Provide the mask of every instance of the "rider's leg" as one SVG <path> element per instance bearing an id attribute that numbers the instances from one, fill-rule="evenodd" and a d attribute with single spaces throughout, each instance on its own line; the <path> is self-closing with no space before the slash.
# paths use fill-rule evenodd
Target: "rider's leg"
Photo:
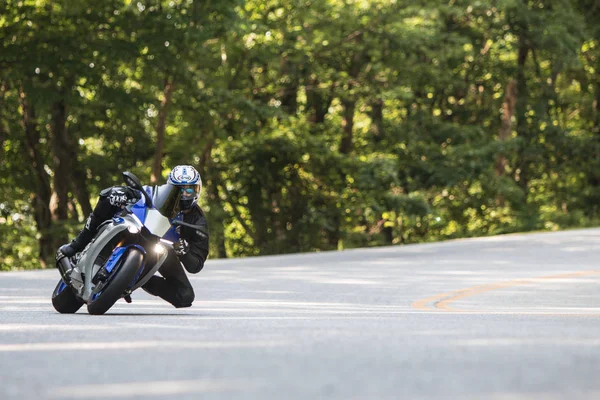
<path id="1" fill-rule="evenodd" d="M 97 228 L 102 221 L 92 212 L 89 216 L 84 227 L 77 236 L 77 237 L 72 240 L 72 242 L 66 245 L 62 246 L 60 250 L 65 256 L 70 257 L 83 250 L 92 239 L 94 237 Z"/>
<path id="2" fill-rule="evenodd" d="M 181 264 L 174 253 L 170 253 L 165 263 L 159 270 L 162 277 L 154 275 L 142 288 L 150 294 L 160 297 L 177 308 L 190 307 L 195 297 L 193 288 Z"/>
<path id="3" fill-rule="evenodd" d="M 59 249 L 65 256 L 70 257 L 83 250 L 96 234 L 97 229 L 101 223 L 109 219 L 117 213 L 121 208 L 112 204 L 109 199 L 109 196 L 113 188 L 103 189 L 100 195 L 98 202 L 93 211 L 89 216 L 84 227 L 75 239 L 69 244 L 63 246 Z"/>

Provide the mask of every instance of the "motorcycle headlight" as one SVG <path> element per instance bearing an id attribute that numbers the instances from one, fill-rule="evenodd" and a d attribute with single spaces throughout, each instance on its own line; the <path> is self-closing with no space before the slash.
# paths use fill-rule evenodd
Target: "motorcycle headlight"
<path id="1" fill-rule="evenodd" d="M 159 256 L 160 255 L 164 254 L 167 250 L 167 248 L 163 245 L 161 243 L 157 243 L 154 248 L 155 254 L 156 252 Z"/>
<path id="2" fill-rule="evenodd" d="M 128 225 L 128 227 L 127 228 L 130 233 L 134 234 L 138 234 L 140 231 L 140 230 L 137 226 L 133 225 Z"/>

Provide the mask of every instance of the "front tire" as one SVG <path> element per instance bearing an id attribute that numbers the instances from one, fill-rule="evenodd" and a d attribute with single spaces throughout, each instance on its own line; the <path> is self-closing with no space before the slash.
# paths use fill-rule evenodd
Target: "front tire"
<path id="1" fill-rule="evenodd" d="M 108 277 L 108 281 L 104 285 L 100 294 L 88 303 L 87 307 L 89 314 L 96 315 L 101 315 L 105 313 L 113 306 L 115 302 L 119 300 L 131 284 L 143 262 L 144 258 L 144 254 L 137 248 L 130 248 L 124 256 L 120 266 Z"/>
<path id="2" fill-rule="evenodd" d="M 82 306 L 85 303 L 77 297 L 75 295 L 72 288 L 65 284 L 61 278 L 58 283 L 53 293 L 52 298 L 52 303 L 56 311 L 63 314 L 71 314 L 77 312 Z"/>

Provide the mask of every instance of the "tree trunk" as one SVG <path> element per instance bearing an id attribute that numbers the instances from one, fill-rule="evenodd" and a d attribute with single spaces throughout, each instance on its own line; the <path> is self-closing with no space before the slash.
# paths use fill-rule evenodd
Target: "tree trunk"
<path id="1" fill-rule="evenodd" d="M 600 75 L 596 77 L 598 80 L 595 86 L 594 111 L 594 131 L 596 134 L 600 134 Z"/>
<path id="2" fill-rule="evenodd" d="M 90 196 L 87 184 L 87 179 L 85 171 L 81 167 L 77 159 L 77 155 L 75 151 L 71 151 L 72 156 L 71 160 L 73 161 L 74 165 L 72 171 L 72 189 L 77 199 L 77 201 L 80 205 L 82 209 L 84 217 L 85 218 L 92 213 L 92 208 L 90 202 Z"/>
<path id="3" fill-rule="evenodd" d="M 0 115 L 0 160 L 3 159 L 4 155 L 4 148 L 3 144 L 6 139 L 7 135 L 7 133 L 4 126 L 4 122 Z M 4 82 L 0 82 L 0 109 L 4 109 L 4 98 L 7 88 Z"/>
<path id="4" fill-rule="evenodd" d="M 385 134 L 384 132 L 383 119 L 383 109 L 384 103 L 381 98 L 377 98 L 371 102 L 371 110 L 370 115 L 371 121 L 370 130 L 373 136 L 373 140 L 377 143 L 381 142 Z"/>
<path id="5" fill-rule="evenodd" d="M 75 194 L 85 216 L 89 215 L 92 211 L 89 199 L 89 193 L 87 189 L 86 174 L 82 169 L 77 157 L 77 152 L 74 145 L 68 135 L 66 128 L 66 123 L 67 113 L 64 98 L 54 104 L 52 110 L 52 141 L 54 172 L 54 191 L 56 195 L 56 201 L 52 201 L 52 208 L 53 219 L 58 220 L 66 220 L 68 217 L 69 189 Z"/>
<path id="6" fill-rule="evenodd" d="M 501 126 L 498 137 L 501 142 L 507 141 L 511 137 L 512 127 L 512 119 L 514 115 L 518 92 L 517 91 L 517 84 L 514 79 L 509 81 L 506 87 L 503 108 L 503 114 Z M 500 154 L 496 166 L 496 171 L 498 176 L 502 176 L 504 174 L 506 166 L 506 158 L 504 154 Z"/>
<path id="7" fill-rule="evenodd" d="M 523 188 L 526 199 L 528 195 L 529 171 L 529 157 L 526 153 L 529 141 L 526 117 L 527 109 L 527 101 L 528 93 L 525 72 L 525 65 L 530 50 L 527 44 L 525 38 L 521 36 L 519 41 L 517 79 L 517 92 L 518 94 L 516 102 L 515 112 L 517 119 L 517 134 L 525 140 L 524 148 L 519 151 L 520 155 L 518 165 L 519 171 L 517 177 L 519 185 Z"/>
<path id="8" fill-rule="evenodd" d="M 526 123 L 525 116 L 526 118 L 527 92 L 527 85 L 525 73 L 525 65 L 529 52 L 529 48 L 525 42 L 525 39 L 521 38 L 519 42 L 518 56 L 517 81 L 517 92 L 519 96 L 516 103 L 517 121 L 517 129 L 523 133 Z"/>
<path id="9" fill-rule="evenodd" d="M 51 131 L 52 135 L 51 141 L 53 166 L 54 171 L 53 188 L 55 193 L 56 201 L 52 201 L 51 211 L 53 220 L 66 221 L 68 218 L 69 184 L 72 168 L 69 157 L 68 150 L 68 140 L 66 134 L 66 108 L 63 98 L 52 105 Z M 66 241 L 66 236 L 63 240 Z"/>
<path id="10" fill-rule="evenodd" d="M 513 79 L 508 82 L 506 87 L 503 108 L 503 113 L 500 131 L 497 139 L 501 142 L 505 142 L 511 137 L 512 129 L 512 119 L 514 115 L 517 98 L 518 94 L 517 89 L 517 82 Z M 500 153 L 496 163 L 496 173 L 499 177 L 504 175 L 507 165 L 506 154 Z M 497 200 L 498 206 L 504 206 L 505 200 L 503 195 L 499 195 Z"/>
<path id="11" fill-rule="evenodd" d="M 211 224 L 211 240 L 217 240 L 217 246 L 218 258 L 227 258 L 225 243 L 225 226 L 224 224 L 226 215 L 221 202 L 217 185 L 213 183 L 207 186 L 207 193 L 210 203 L 212 203 L 211 210 L 212 218 L 216 223 Z"/>
<path id="12" fill-rule="evenodd" d="M 342 133 L 342 137 L 339 148 L 339 153 L 346 155 L 351 152 L 353 143 L 353 133 L 354 117 L 356 102 L 355 100 L 342 100 L 343 110 Z M 342 215 L 335 214 L 332 218 L 331 228 L 327 232 L 327 239 L 331 249 L 337 249 L 341 235 L 342 230 L 341 226 L 343 219 Z M 343 187 L 345 185 L 346 177 L 346 172 L 342 170 L 340 173 L 340 180 Z"/>
<path id="13" fill-rule="evenodd" d="M 5 130 L 4 127 L 3 121 L 0 118 L 0 160 L 4 159 L 4 142 L 6 139 L 7 135 Z"/>
<path id="14" fill-rule="evenodd" d="M 216 136 L 212 135 L 209 140 L 202 152 L 198 165 L 198 170 L 201 174 L 212 166 L 212 151 L 215 141 L 215 137 Z"/>
<path id="15" fill-rule="evenodd" d="M 310 80 L 308 85 L 305 88 L 307 100 L 307 108 L 310 113 L 309 120 L 314 124 L 320 124 L 324 123 L 327 113 L 333 99 L 333 86 L 329 95 L 324 95 L 319 88 L 319 80 L 315 78 Z"/>
<path id="16" fill-rule="evenodd" d="M 343 114 L 342 129 L 343 131 L 342 138 L 339 149 L 339 152 L 343 154 L 349 154 L 352 149 L 353 141 L 353 129 L 356 100 L 342 100 L 343 110 Z"/>
<path id="17" fill-rule="evenodd" d="M 68 208 L 69 212 L 70 218 L 74 220 L 79 221 L 80 217 L 79 212 L 76 206 L 76 204 L 73 198 L 71 197 L 70 196 Z"/>
<path id="18" fill-rule="evenodd" d="M 294 66 L 287 57 L 282 57 L 281 62 L 283 76 L 287 76 L 288 80 L 283 85 L 279 97 L 281 100 L 281 107 L 288 115 L 296 115 L 298 105 L 297 100 L 297 96 L 299 84 L 297 73 Z"/>
<path id="19" fill-rule="evenodd" d="M 6 133 L 4 130 L 3 124 L 1 120 L 0 121 L 0 158 L 1 160 L 4 156 L 4 152 L 3 148 L 4 142 L 6 138 Z"/>
<path id="20" fill-rule="evenodd" d="M 164 148 L 164 138 L 168 113 L 168 108 L 170 104 L 174 88 L 174 84 L 171 79 L 172 78 L 167 77 L 164 82 L 163 97 L 161 101 L 161 105 L 158 116 L 157 129 L 156 127 L 157 137 L 156 148 L 152 167 L 151 180 L 151 184 L 156 184 L 162 177 L 162 163 Z"/>
<path id="21" fill-rule="evenodd" d="M 343 154 L 348 154 L 351 152 L 353 145 L 353 132 L 355 108 L 357 100 L 351 93 L 357 85 L 356 82 L 360 72 L 364 63 L 368 61 L 368 57 L 367 55 L 357 51 L 353 55 L 349 66 L 348 67 L 348 74 L 350 79 L 347 84 L 346 92 L 350 96 L 340 99 L 343 107 L 343 119 L 342 123 L 343 135 L 340 145 L 339 152 Z M 352 39 L 355 40 L 357 44 L 361 45 L 363 36 L 362 32 L 358 31 L 351 35 Z"/>
<path id="22" fill-rule="evenodd" d="M 594 106 L 593 119 L 593 132 L 596 136 L 600 134 L 600 74 L 597 74 L 596 77 L 595 92 L 594 101 L 593 108 Z M 600 171 L 597 170 L 597 168 L 591 168 L 588 174 L 587 182 L 589 186 L 595 189 L 591 192 L 595 194 L 592 195 L 589 201 L 592 204 L 598 204 L 598 188 L 600 185 Z M 599 160 L 598 153 L 594 159 Z"/>
<path id="23" fill-rule="evenodd" d="M 25 134 L 24 149 L 25 155 L 31 163 L 32 173 L 35 180 L 35 193 L 33 197 L 34 216 L 39 234 L 39 254 L 40 262 L 44 268 L 47 266 L 46 261 L 50 259 L 53 255 L 55 250 L 55 244 L 52 237 L 52 221 L 50 208 L 51 188 L 49 179 L 44 167 L 44 158 L 40 149 L 40 132 L 35 120 L 35 112 L 33 107 L 29 102 L 23 90 L 20 90 L 20 101 L 22 109 L 22 126 Z"/>

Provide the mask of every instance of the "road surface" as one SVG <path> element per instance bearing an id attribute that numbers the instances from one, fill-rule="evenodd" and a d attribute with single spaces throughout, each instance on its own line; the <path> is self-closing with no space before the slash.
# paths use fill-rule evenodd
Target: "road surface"
<path id="1" fill-rule="evenodd" d="M 120 301 L 104 316 L 88 316 L 84 308 L 75 315 L 57 315 L 49 300 L 59 275 L 55 270 L 0 273 L 0 399 L 92 399 L 96 398 L 209 399 L 600 399 L 600 228 L 574 231 L 506 236 L 428 244 L 295 255 L 208 261 L 203 271 L 191 278 L 197 295 L 193 307 L 179 310 L 141 291 L 133 293 L 133 304 Z"/>

